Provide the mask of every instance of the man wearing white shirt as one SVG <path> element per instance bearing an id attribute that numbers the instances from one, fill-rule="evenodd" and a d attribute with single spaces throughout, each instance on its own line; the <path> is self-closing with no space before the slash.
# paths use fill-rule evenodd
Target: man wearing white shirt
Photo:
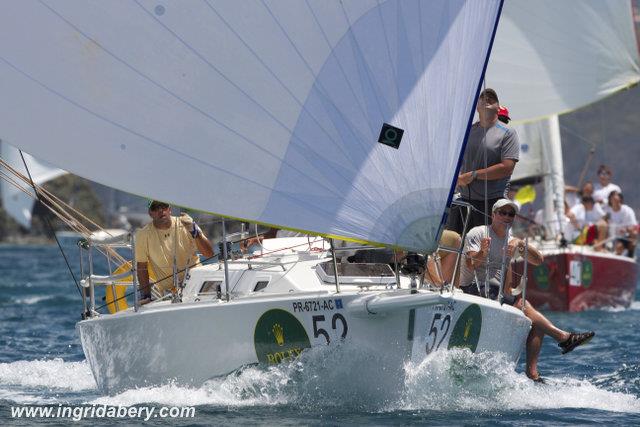
<path id="1" fill-rule="evenodd" d="M 604 165 L 600 165 L 597 173 L 599 182 L 595 184 L 593 196 L 595 201 L 604 205 L 606 205 L 608 200 L 609 195 L 612 191 L 616 191 L 621 193 L 621 189 L 618 185 L 611 183 L 612 171 L 608 166 Z"/>
<path id="2" fill-rule="evenodd" d="M 600 205 L 595 203 L 593 197 L 589 196 L 583 196 L 580 203 L 572 207 L 570 211 L 575 217 L 579 229 L 583 229 L 585 226 L 598 223 L 598 221 L 604 217 L 605 213 L 603 209 Z"/>
<path id="3" fill-rule="evenodd" d="M 611 193 L 609 196 L 609 205 L 606 209 L 606 211 L 609 216 L 609 237 L 615 237 L 624 236 L 628 234 L 635 236 L 636 232 L 637 224 L 635 213 L 632 208 L 627 205 L 623 204 L 623 195 L 617 191 Z"/>

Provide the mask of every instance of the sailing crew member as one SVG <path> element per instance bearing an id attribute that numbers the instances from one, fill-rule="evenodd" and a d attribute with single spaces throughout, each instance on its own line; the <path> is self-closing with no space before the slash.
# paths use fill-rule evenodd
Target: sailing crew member
<path id="1" fill-rule="evenodd" d="M 135 252 L 137 272 L 142 304 L 150 302 L 153 295 L 154 299 L 164 296 L 174 288 L 174 259 L 176 263 L 178 283 L 182 282 L 186 268 L 194 266 L 199 262 L 198 251 L 206 257 L 213 257 L 212 245 L 199 227 L 188 214 L 184 214 L 179 217 L 171 216 L 171 207 L 168 203 L 152 200 L 148 206 L 148 212 L 153 221 L 135 233 Z M 149 273 L 149 265 L 159 281 L 150 287 Z"/>
<path id="2" fill-rule="evenodd" d="M 516 254 L 524 254 L 525 242 L 512 236 L 511 229 L 519 205 L 509 199 L 500 199 L 492 207 L 492 223 L 489 227 L 477 226 L 470 230 L 466 237 L 464 252 L 466 259 L 462 266 L 460 281 L 460 287 L 465 293 L 482 296 L 486 295 L 484 281 L 489 278 L 489 298 L 494 299 L 498 298 L 502 272 L 506 272 L 503 287 L 503 302 L 521 309 L 523 302 L 521 296 L 512 296 L 510 260 Z M 526 342 L 526 376 L 537 382 L 543 382 L 537 369 L 537 362 L 545 333 L 555 339 L 564 354 L 587 342 L 596 334 L 594 332 L 576 333 L 564 331 L 556 326 L 526 301 L 524 314 L 532 321 L 532 327 Z M 544 257 L 536 248 L 529 246 L 526 260 L 534 265 L 541 265 Z M 503 250 L 507 250 L 504 258 Z M 502 266 L 503 258 L 506 265 Z"/>
<path id="3" fill-rule="evenodd" d="M 497 200 L 505 197 L 508 190 L 510 179 L 516 163 L 519 159 L 520 145 L 516 131 L 498 119 L 500 104 L 495 90 L 488 88 L 481 92 L 476 108 L 479 115 L 479 121 L 473 124 L 470 130 L 461 168 L 457 183 L 462 201 L 468 202 L 474 207 L 469 222 L 468 228 L 484 224 L 486 219 L 490 223 L 490 209 Z M 463 235 L 464 214 L 467 209 L 453 206 L 448 217 L 447 228 Z M 487 208 L 485 213 L 485 200 Z"/>
<path id="4" fill-rule="evenodd" d="M 593 197 L 596 202 L 600 203 L 604 206 L 606 206 L 608 201 L 609 195 L 611 192 L 616 191 L 620 194 L 622 192 L 621 188 L 617 185 L 611 182 L 612 172 L 610 168 L 606 165 L 603 164 L 598 167 L 597 173 L 598 181 L 594 187 Z"/>
<path id="5" fill-rule="evenodd" d="M 637 235 L 637 228 L 638 224 L 635 213 L 631 207 L 625 204 L 623 194 L 617 191 L 612 191 L 608 196 L 608 205 L 605 210 L 608 223 L 607 225 L 609 238 L 614 239 L 614 251 L 619 254 L 625 253 L 632 258 L 635 250 Z"/>

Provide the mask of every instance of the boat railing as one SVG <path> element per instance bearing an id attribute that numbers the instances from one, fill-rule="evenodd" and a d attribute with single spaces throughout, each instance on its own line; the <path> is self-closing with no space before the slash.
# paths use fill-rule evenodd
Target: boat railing
<path id="1" fill-rule="evenodd" d="M 104 237 L 92 235 L 78 241 L 78 245 L 80 249 L 80 272 L 81 278 L 80 282 L 83 296 L 83 317 L 94 317 L 99 315 L 96 307 L 95 286 L 104 286 L 107 292 L 112 291 L 113 303 L 118 303 L 119 298 L 116 294 L 115 286 L 127 286 L 133 288 L 134 310 L 139 310 L 139 302 L 137 272 L 135 266 L 135 238 L 132 232 L 128 232 L 117 235 Z M 95 250 L 106 258 L 109 274 L 101 275 L 94 273 Z M 115 249 L 127 249 L 131 251 L 131 261 L 128 269 L 121 271 L 123 265 L 127 265 L 127 260 L 117 253 Z M 86 253 L 88 272 L 85 272 L 85 267 L 83 251 Z M 87 307 L 87 290 L 89 302 Z"/>

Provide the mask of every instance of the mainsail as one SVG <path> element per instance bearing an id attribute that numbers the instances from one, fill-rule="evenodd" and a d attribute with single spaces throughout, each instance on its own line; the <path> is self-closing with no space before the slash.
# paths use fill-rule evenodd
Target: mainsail
<path id="1" fill-rule="evenodd" d="M 0 166 L 0 193 L 2 200 L 2 205 L 4 209 L 14 220 L 27 229 L 31 227 L 32 212 L 35 199 L 35 195 L 30 187 L 26 186 L 23 182 L 15 178 L 13 174 Z M 27 153 L 23 153 L 24 159 L 24 163 L 18 149 L 5 142 L 0 142 L 0 157 L 12 168 L 27 177 L 30 174 L 31 178 L 36 185 L 41 185 L 68 172 L 54 167 L 44 162 L 37 160 Z M 29 174 L 27 172 L 23 163 L 27 164 Z"/>
<path id="2" fill-rule="evenodd" d="M 5 36 L 0 41 L 0 138 L 71 172 L 115 188 L 217 214 L 317 233 L 426 251 L 433 250 L 502 5 L 500 0 L 376 1 L 248 1 L 224 0 L 168 2 L 151 1 L 13 2 L 6 6 L 0 20 Z M 377 140 L 399 135 L 398 129 L 405 131 L 397 149 Z"/>

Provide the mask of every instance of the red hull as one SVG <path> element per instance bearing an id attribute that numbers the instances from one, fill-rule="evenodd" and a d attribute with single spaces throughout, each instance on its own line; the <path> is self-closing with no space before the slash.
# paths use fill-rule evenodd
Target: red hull
<path id="1" fill-rule="evenodd" d="M 579 252 L 568 249 L 563 251 L 543 251 L 545 258 L 544 264 L 536 267 L 529 265 L 526 298 L 537 308 L 558 311 L 576 312 L 591 308 L 614 307 L 628 307 L 635 299 L 637 276 L 637 265 L 633 259 L 594 252 Z M 514 265 L 515 277 L 520 278 L 523 265 L 522 260 Z"/>

